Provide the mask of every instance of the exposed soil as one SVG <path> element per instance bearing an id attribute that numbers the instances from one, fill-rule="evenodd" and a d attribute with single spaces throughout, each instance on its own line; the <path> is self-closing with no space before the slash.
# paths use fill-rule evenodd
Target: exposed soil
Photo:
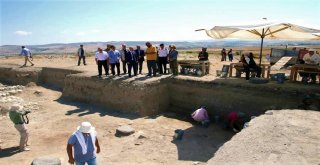
<path id="1" fill-rule="evenodd" d="M 67 100 L 61 97 L 61 92 L 38 86 L 29 83 L 22 93 L 15 95 L 29 102 L 36 102 L 39 108 L 32 111 L 29 117 L 31 122 L 28 126 L 30 134 L 31 152 L 16 152 L 19 139 L 19 135 L 12 123 L 7 117 L 0 117 L 0 162 L 5 165 L 28 164 L 36 157 L 51 156 L 60 158 L 63 164 L 67 164 L 66 145 L 68 138 L 82 121 L 89 121 L 96 127 L 102 151 L 98 156 L 99 164 L 204 164 L 209 160 L 209 164 L 318 164 L 320 156 L 319 144 L 320 140 L 318 124 L 320 119 L 319 112 L 315 111 L 305 111 L 293 110 L 273 111 L 273 115 L 265 115 L 256 118 L 250 122 L 250 126 L 232 138 L 233 133 L 222 129 L 221 125 L 213 124 L 206 129 L 187 122 L 185 116 L 169 113 L 143 118 L 131 113 L 117 112 L 91 104 Z M 97 75 L 97 67 L 92 57 L 87 58 L 88 66 L 76 66 L 77 61 L 76 57 L 63 57 L 57 56 L 47 57 L 35 57 L 35 67 L 46 67 L 63 68 L 84 71 L 93 76 Z M 216 79 L 215 70 L 221 69 L 224 64 L 230 64 L 230 62 L 220 62 L 219 57 L 211 56 L 210 59 L 212 63 L 209 76 L 199 77 L 179 75 L 176 79 L 189 79 L 203 81 L 210 81 Z M 120 138 L 115 136 L 116 128 L 123 125 L 129 125 L 135 129 L 136 133 L 129 136 Z M 1 59 L 0 64 L 17 65 L 22 65 L 24 59 L 17 57 L 6 59 Z M 174 129 L 185 129 L 185 134 L 182 141 L 173 141 Z M 144 75 L 139 75 L 143 83 L 158 80 L 169 75 L 152 78 L 145 78 L 147 64 L 144 64 Z M 240 86 L 245 83 L 249 84 L 243 80 L 234 80 L 234 86 Z M 299 85 L 304 89 L 309 87 L 293 83 L 288 83 L 288 87 L 295 88 Z M 115 78 L 120 80 L 127 76 L 122 75 Z M 133 77 L 122 81 L 134 81 Z M 23 69 L 30 70 L 34 68 L 29 66 Z M 141 133 L 147 138 L 138 138 Z M 194 59 L 186 56 L 179 58 Z M 280 72 L 289 73 L 288 69 Z M 299 102 L 301 98 L 296 98 Z"/>
<path id="2" fill-rule="evenodd" d="M 0 118 L 1 125 L 0 134 L 2 152 L 0 152 L 1 160 L 1 164 L 29 164 L 35 157 L 50 156 L 58 157 L 62 160 L 63 164 L 67 164 L 66 144 L 69 136 L 75 131 L 77 126 L 83 121 L 89 121 L 96 127 L 102 151 L 98 156 L 98 160 L 100 164 L 190 164 L 199 162 L 201 164 L 209 160 L 224 142 L 228 141 L 234 133 L 223 130 L 221 126 L 217 125 L 212 125 L 208 128 L 203 128 L 199 126 L 194 126 L 190 123 L 182 120 L 175 114 L 170 113 L 152 117 L 144 118 L 140 118 L 132 114 L 120 113 L 92 105 L 61 99 L 61 92 L 55 91 L 37 86 L 26 87 L 22 93 L 18 95 L 27 102 L 37 102 L 40 110 L 35 110 L 29 115 L 30 123 L 28 126 L 30 133 L 31 152 L 17 152 L 17 147 L 19 140 L 19 135 L 9 118 L 5 117 Z M 129 136 L 120 138 L 115 136 L 117 126 L 126 125 L 127 124 L 134 128 L 136 133 Z M 173 141 L 174 129 L 185 129 L 185 135 L 182 141 Z M 146 138 L 140 139 L 136 137 L 142 133 Z M 35 91 L 41 91 L 41 96 Z"/>

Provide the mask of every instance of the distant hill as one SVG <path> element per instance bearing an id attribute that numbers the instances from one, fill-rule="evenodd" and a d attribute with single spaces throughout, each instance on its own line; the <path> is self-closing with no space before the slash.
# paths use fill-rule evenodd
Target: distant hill
<path id="1" fill-rule="evenodd" d="M 98 47 L 105 48 L 107 44 L 113 44 L 119 49 L 121 48 L 121 44 L 125 43 L 128 47 L 131 46 L 141 45 L 144 50 L 145 41 L 109 41 L 107 42 L 92 42 L 70 43 L 65 44 L 63 43 L 56 43 L 41 45 L 26 45 L 31 50 L 33 54 L 68 54 L 76 52 L 80 44 L 83 44 L 87 52 L 94 52 Z M 202 41 L 157 41 L 151 42 L 155 45 L 159 45 L 161 43 L 168 45 L 172 44 L 176 45 L 177 49 L 188 49 L 205 47 L 212 48 L 233 47 L 256 46 L 260 46 L 260 40 L 204 40 Z M 292 46 L 315 45 L 320 45 L 320 41 L 296 41 L 274 40 L 267 40 L 264 42 L 264 46 L 283 46 L 287 45 Z M 20 53 L 21 49 L 21 45 L 4 45 L 0 47 L 0 56 L 7 56 L 16 55 Z"/>

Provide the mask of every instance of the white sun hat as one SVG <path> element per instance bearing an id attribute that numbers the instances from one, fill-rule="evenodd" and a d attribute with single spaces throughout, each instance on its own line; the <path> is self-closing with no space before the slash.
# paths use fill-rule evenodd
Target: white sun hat
<path id="1" fill-rule="evenodd" d="M 95 129 L 91 124 L 90 122 L 82 122 L 80 126 L 77 127 L 77 131 L 78 130 L 83 133 L 89 133 L 95 130 Z"/>
<path id="2" fill-rule="evenodd" d="M 23 109 L 23 106 L 16 104 L 15 104 L 10 107 L 10 111 L 19 111 Z"/>

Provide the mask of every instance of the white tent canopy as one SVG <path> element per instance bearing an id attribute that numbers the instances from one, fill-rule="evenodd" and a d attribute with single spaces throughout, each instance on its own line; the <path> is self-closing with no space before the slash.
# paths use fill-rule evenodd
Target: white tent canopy
<path id="1" fill-rule="evenodd" d="M 198 31 L 205 30 L 207 35 L 213 38 L 218 39 L 226 38 L 249 39 L 261 39 L 260 60 L 259 64 L 261 64 L 262 53 L 263 39 L 273 39 L 296 40 L 317 40 L 320 38 L 316 34 L 320 33 L 320 30 L 318 29 L 309 28 L 289 23 L 269 22 L 267 23 L 258 24 L 254 25 L 236 26 L 216 26 L 209 30 L 203 29 L 195 30 Z"/>
<path id="2" fill-rule="evenodd" d="M 317 36 L 316 36 L 311 33 L 320 33 L 320 30 L 304 27 L 288 23 L 267 23 L 263 24 L 254 25 L 236 26 L 216 26 L 209 30 L 206 30 L 207 35 L 213 38 L 219 39 L 226 38 L 250 39 L 261 39 L 263 33 L 264 33 L 264 37 L 262 38 L 269 39 L 276 39 L 299 40 L 310 40 L 317 39 Z"/>

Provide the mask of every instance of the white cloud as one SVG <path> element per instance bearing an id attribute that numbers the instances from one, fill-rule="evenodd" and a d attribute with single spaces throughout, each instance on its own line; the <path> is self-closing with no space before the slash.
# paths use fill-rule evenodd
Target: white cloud
<path id="1" fill-rule="evenodd" d="M 21 30 L 17 30 L 19 31 L 15 31 L 14 34 L 22 36 L 27 36 L 32 34 L 32 32 L 23 31 Z"/>
<path id="2" fill-rule="evenodd" d="M 83 32 L 79 32 L 74 35 L 78 36 L 83 36 L 87 33 Z"/>

